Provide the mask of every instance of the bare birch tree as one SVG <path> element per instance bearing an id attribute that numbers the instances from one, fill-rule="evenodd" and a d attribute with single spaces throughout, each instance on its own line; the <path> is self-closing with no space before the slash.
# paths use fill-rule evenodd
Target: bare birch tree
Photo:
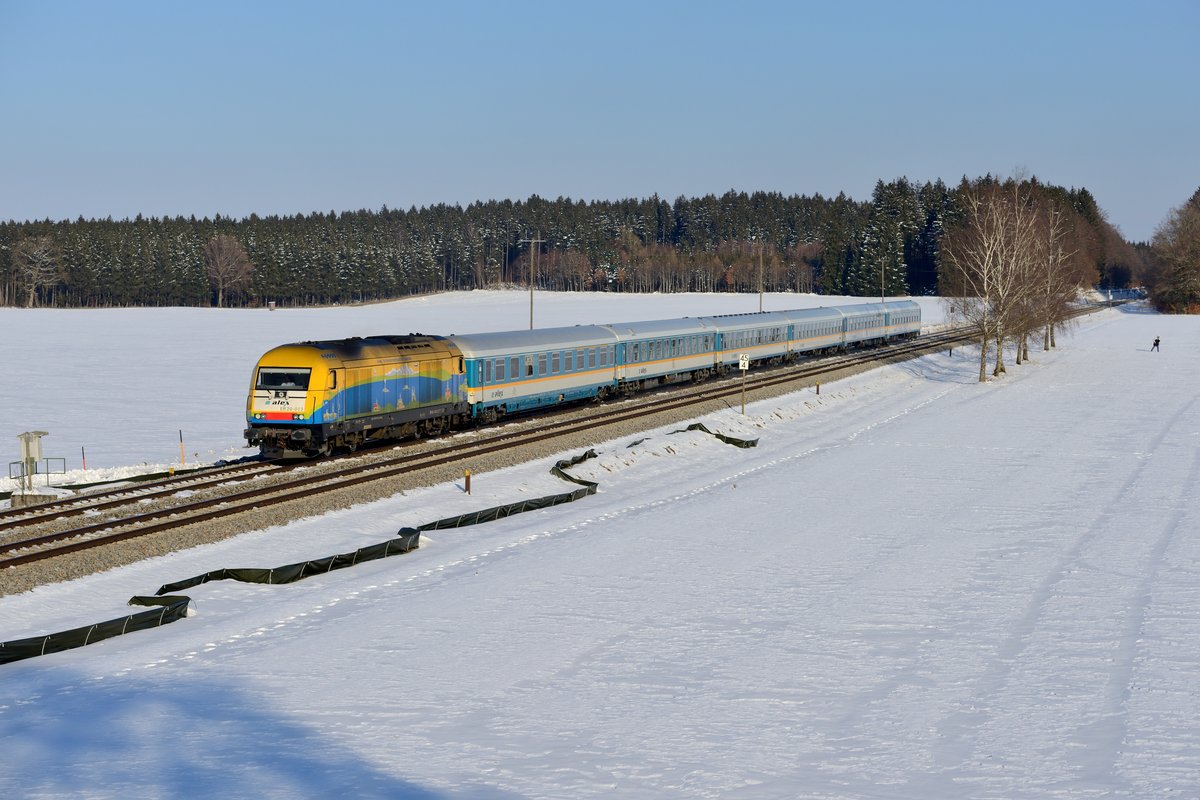
<path id="1" fill-rule="evenodd" d="M 1049 206 L 1042 215 L 1041 230 L 1036 240 L 1033 266 L 1036 273 L 1035 309 L 1039 317 L 1038 326 L 1043 328 L 1043 351 L 1048 351 L 1056 346 L 1055 332 L 1069 317 L 1069 304 L 1075 297 L 1082 281 L 1073 263 L 1079 249 L 1074 241 L 1073 231 L 1074 225 L 1069 221 L 1068 212 L 1060 207 Z"/>
<path id="2" fill-rule="evenodd" d="M 1012 181 L 1004 185 L 964 186 L 960 192 L 961 222 L 947 233 L 942 242 L 945 270 L 942 279 L 943 294 L 952 318 L 960 319 L 975 332 L 980 344 L 980 383 L 986 380 L 988 355 L 993 344 L 997 347 L 992 376 L 1004 373 L 1004 343 L 1019 334 L 1026 319 L 1031 276 L 1030 265 L 1036 231 L 1036 209 L 1027 191 Z"/>
<path id="3" fill-rule="evenodd" d="M 217 293 L 217 306 L 222 307 L 226 292 L 240 290 L 249 285 L 253 270 L 253 266 L 241 244 L 235 237 L 225 234 L 217 234 L 205 246 L 203 256 L 206 270 L 210 283 Z"/>

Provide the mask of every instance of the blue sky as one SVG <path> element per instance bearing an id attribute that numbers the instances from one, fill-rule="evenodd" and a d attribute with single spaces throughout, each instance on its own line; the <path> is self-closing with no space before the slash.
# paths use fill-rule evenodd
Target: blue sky
<path id="1" fill-rule="evenodd" d="M 877 179 L 957 180 L 963 175 L 1027 173 L 1057 184 L 1088 188 L 1129 239 L 1148 239 L 1166 214 L 1200 187 L 1200 0 L 989 2 L 702 2 L 604 0 L 600 2 L 72 2 L 0 0 L 0 219 L 275 214 L 562 196 L 587 200 L 764 190 L 868 198 Z"/>

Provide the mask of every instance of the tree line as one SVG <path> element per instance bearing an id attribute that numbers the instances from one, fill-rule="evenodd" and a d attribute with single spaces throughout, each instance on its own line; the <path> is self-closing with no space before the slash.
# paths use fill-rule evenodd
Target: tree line
<path id="1" fill-rule="evenodd" d="M 315 213 L 283 216 L 148 218 L 0 223 L 0 305 L 62 307 L 206 305 L 254 306 L 272 302 L 282 306 L 365 302 L 447 290 L 535 284 L 545 290 L 667 292 L 788 291 L 859 296 L 938 295 L 946 278 L 945 238 L 970 212 L 967 189 L 977 183 L 998 183 L 989 177 L 948 187 L 940 181 L 917 184 L 904 178 L 877 183 L 869 201 L 763 192 L 681 197 L 670 203 L 658 197 L 605 201 L 533 198 L 392 210 Z M 1151 248 L 1128 244 L 1109 223 L 1087 189 L 1051 187 L 1023 180 L 1054 197 L 1071 229 L 1079 262 L 1087 267 L 1089 282 L 1120 288 L 1143 280 Z"/>

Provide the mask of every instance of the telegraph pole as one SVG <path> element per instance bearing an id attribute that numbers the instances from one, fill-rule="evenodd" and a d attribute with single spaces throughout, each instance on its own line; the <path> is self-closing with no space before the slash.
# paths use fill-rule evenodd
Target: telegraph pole
<path id="1" fill-rule="evenodd" d="M 760 247 L 759 270 L 758 276 L 759 290 L 759 312 L 763 312 L 763 294 L 764 290 L 763 275 L 763 250 L 765 246 L 765 241 L 759 243 Z"/>
<path id="2" fill-rule="evenodd" d="M 530 276 L 529 280 L 530 292 L 530 330 L 534 330 L 534 299 L 535 261 L 537 249 L 544 240 L 540 240 L 540 229 L 532 239 L 522 239 L 517 243 L 528 243 L 531 245 L 530 252 Z"/>

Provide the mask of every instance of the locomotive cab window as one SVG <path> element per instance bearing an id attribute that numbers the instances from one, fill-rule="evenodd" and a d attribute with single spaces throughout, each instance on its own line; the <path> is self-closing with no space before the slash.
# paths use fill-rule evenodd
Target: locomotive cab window
<path id="1" fill-rule="evenodd" d="M 307 368 L 292 368 L 260 367 L 258 374 L 256 388 L 266 390 L 304 390 L 308 388 L 311 370 Z"/>

